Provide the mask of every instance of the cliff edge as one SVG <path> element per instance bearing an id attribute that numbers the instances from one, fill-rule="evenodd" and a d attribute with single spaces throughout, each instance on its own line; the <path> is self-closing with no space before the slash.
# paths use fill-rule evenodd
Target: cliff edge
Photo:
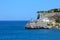
<path id="1" fill-rule="evenodd" d="M 49 29 L 53 28 L 54 30 L 54 28 L 59 29 L 60 27 L 60 8 L 55 8 L 57 9 L 53 9 L 46 11 L 38 11 L 37 14 L 38 12 L 37 20 L 36 21 L 32 20 L 31 20 L 27 23 L 25 28 L 30 29 Z"/>

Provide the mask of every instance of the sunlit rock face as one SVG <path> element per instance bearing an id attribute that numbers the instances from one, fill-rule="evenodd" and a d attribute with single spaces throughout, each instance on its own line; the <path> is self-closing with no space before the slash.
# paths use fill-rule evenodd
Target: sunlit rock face
<path id="1" fill-rule="evenodd" d="M 38 12 L 37 20 L 36 21 L 32 21 L 31 19 L 30 23 L 27 24 L 29 25 L 25 27 L 30 28 L 60 28 L 60 8 L 59 10 L 57 9 L 51 9 L 53 10 L 43 11 Z"/>
<path id="2" fill-rule="evenodd" d="M 45 18 L 41 21 L 45 22 L 49 22 L 49 19 L 47 18 Z"/>

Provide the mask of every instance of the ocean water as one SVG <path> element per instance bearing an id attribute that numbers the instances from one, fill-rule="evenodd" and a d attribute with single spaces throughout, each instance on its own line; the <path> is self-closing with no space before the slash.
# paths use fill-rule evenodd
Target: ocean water
<path id="1" fill-rule="evenodd" d="M 26 26 L 27 21 L 0 21 L 0 40 L 60 40 L 60 30 L 58 29 L 25 29 L 25 24 Z"/>

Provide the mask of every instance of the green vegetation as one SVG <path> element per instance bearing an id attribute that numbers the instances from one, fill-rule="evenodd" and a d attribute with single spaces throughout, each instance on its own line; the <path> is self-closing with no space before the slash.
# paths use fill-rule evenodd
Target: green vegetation
<path id="1" fill-rule="evenodd" d="M 60 8 L 54 8 L 56 9 L 52 9 L 47 11 L 37 11 L 37 13 L 47 13 L 56 12 L 60 12 Z"/>
<path id="2" fill-rule="evenodd" d="M 48 27 L 49 26 L 51 25 L 47 23 Z"/>
<path id="3" fill-rule="evenodd" d="M 55 19 L 56 23 L 60 23 L 60 19 L 56 19 L 56 21 Z"/>
<path id="4" fill-rule="evenodd" d="M 37 13 L 44 13 L 44 11 L 37 11 Z"/>
<path id="5" fill-rule="evenodd" d="M 53 26 L 53 24 L 49 23 L 46 24 L 49 26 Z"/>

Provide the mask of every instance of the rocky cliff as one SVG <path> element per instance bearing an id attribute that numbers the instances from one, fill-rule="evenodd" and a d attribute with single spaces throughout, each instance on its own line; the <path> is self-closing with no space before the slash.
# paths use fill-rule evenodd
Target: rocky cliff
<path id="1" fill-rule="evenodd" d="M 38 11 L 37 14 L 38 12 L 37 20 L 35 21 L 31 21 L 28 23 L 27 23 L 25 28 L 36 28 L 45 29 L 56 28 L 60 28 L 60 8 L 55 8 L 57 9 L 53 9 L 46 11 Z"/>

